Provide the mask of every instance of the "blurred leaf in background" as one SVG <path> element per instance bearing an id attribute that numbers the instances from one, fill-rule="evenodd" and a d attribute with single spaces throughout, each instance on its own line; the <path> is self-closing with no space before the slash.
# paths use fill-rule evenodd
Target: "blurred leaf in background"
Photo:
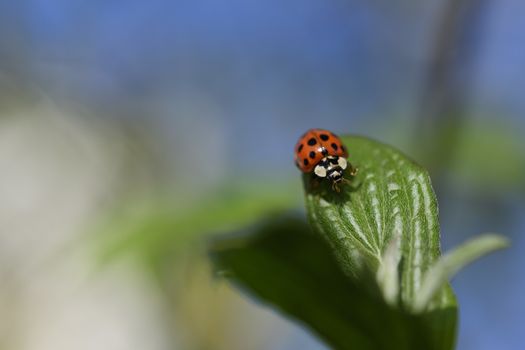
<path id="1" fill-rule="evenodd" d="M 268 217 L 297 206 L 299 201 L 299 187 L 282 183 L 274 184 L 262 181 L 256 186 L 256 179 L 252 178 L 243 186 L 241 178 L 234 187 L 226 186 L 221 190 L 206 194 L 198 201 L 169 201 L 144 204 L 128 204 L 119 214 L 109 215 L 110 221 L 97 230 L 94 243 L 100 258 L 100 268 L 124 259 L 132 261 L 149 275 L 159 288 L 160 294 L 167 307 L 170 323 L 183 338 L 187 348 L 196 349 L 241 349 L 246 347 L 263 349 L 269 346 L 263 335 L 270 329 L 279 333 L 275 327 L 267 325 L 258 331 L 248 330 L 250 337 L 233 335 L 231 328 L 239 327 L 240 319 L 254 313 L 253 306 L 249 307 L 231 290 L 212 281 L 209 267 L 204 255 L 203 239 L 213 234 L 235 231 L 250 225 L 264 217 Z M 252 324 L 263 322 L 265 318 L 252 316 Z"/>
<path id="2" fill-rule="evenodd" d="M 457 144 L 450 169 L 444 170 L 453 177 L 457 187 L 469 188 L 471 192 L 480 192 L 487 196 L 497 196 L 503 193 L 516 191 L 524 194 L 525 188 L 525 141 L 522 136 L 524 131 L 520 125 L 498 123 L 489 119 L 468 120 L 468 125 L 465 125 L 462 131 L 462 135 Z"/>
<path id="3" fill-rule="evenodd" d="M 170 201 L 128 205 L 117 214 L 109 215 L 110 220 L 100 228 L 102 262 L 118 258 L 123 255 L 131 255 L 140 259 L 160 278 L 164 274 L 163 266 L 167 259 L 176 258 L 177 254 L 183 254 L 189 247 L 200 242 L 208 234 L 234 231 L 252 223 L 262 217 L 271 215 L 297 206 L 299 199 L 292 186 L 284 184 L 273 184 L 261 181 L 261 185 L 256 186 L 256 179 L 251 179 L 252 183 L 245 186 L 228 187 L 205 195 L 198 201 L 188 204 L 183 197 L 178 201 Z"/>

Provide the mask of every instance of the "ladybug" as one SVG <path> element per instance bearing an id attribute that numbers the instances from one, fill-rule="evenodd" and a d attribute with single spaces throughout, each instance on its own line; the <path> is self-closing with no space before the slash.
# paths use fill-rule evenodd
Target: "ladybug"
<path id="1" fill-rule="evenodd" d="M 340 192 L 340 183 L 349 181 L 343 178 L 344 171 L 349 167 L 351 177 L 357 174 L 357 169 L 347 162 L 348 153 L 346 148 L 341 141 L 339 137 L 327 130 L 321 129 L 310 129 L 300 137 L 295 147 L 295 163 L 300 170 L 305 173 L 312 173 L 316 178 L 321 179 L 326 178 L 331 181 L 333 191 Z"/>

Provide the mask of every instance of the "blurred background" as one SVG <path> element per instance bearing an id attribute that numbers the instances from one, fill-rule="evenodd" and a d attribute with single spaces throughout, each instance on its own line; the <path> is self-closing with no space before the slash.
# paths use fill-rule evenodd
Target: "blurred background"
<path id="1" fill-rule="evenodd" d="M 238 230 L 280 210 L 303 207 L 300 177 L 292 162 L 295 139 L 310 127 L 323 127 L 341 134 L 358 133 L 395 145 L 430 169 L 439 201 L 444 251 L 480 232 L 501 232 L 512 239 L 512 248 L 482 259 L 452 281 L 461 306 L 458 349 L 523 349 L 525 322 L 525 214 L 525 87 L 524 2 L 517 0 L 366 0 L 243 0 L 109 1 L 27 0 L 0 2 L 0 349 L 108 349 L 112 350 L 225 349 L 319 350 L 326 348 L 307 331 L 237 292 L 225 282 L 212 276 L 205 252 L 205 242 L 210 235 Z"/>

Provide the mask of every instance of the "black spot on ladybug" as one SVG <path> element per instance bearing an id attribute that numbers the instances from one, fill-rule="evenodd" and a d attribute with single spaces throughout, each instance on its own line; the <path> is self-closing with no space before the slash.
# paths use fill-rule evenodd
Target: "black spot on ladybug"
<path id="1" fill-rule="evenodd" d="M 326 156 L 328 154 L 328 150 L 327 152 L 326 148 L 325 149 L 323 146 L 321 151 L 324 156 Z"/>
<path id="2" fill-rule="evenodd" d="M 321 140 L 326 141 L 330 138 L 329 137 L 327 134 L 321 134 L 320 136 Z"/>
<path id="3" fill-rule="evenodd" d="M 303 144 L 300 144 L 298 148 L 298 152 L 301 152 L 304 146 Z"/>
<path id="4" fill-rule="evenodd" d="M 317 154 L 313 151 L 312 150 L 309 154 L 309 157 L 313 159 L 315 159 L 316 155 Z"/>
<path id="5" fill-rule="evenodd" d="M 338 149 L 338 145 L 336 143 L 332 143 L 331 146 L 336 152 Z"/>
<path id="6" fill-rule="evenodd" d="M 303 162 L 303 163 L 306 167 L 309 163 L 308 159 L 304 159 Z"/>
<path id="7" fill-rule="evenodd" d="M 308 145 L 312 146 L 316 144 L 317 142 L 315 138 L 310 138 L 307 143 L 308 143 Z"/>

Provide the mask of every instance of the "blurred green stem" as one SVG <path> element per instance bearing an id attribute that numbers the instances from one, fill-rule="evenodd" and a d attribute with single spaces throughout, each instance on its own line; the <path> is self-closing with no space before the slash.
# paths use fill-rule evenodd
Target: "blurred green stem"
<path id="1" fill-rule="evenodd" d="M 474 77 L 475 73 L 472 68 L 476 55 L 476 49 L 485 23 L 484 17 L 487 7 L 486 0 L 449 0 L 444 3 L 442 13 L 437 19 L 437 26 L 433 45 L 430 49 L 428 70 L 423 85 L 415 126 L 414 149 L 421 149 L 423 153 L 419 158 L 423 160 L 432 159 L 431 163 L 425 164 L 433 175 L 440 175 L 439 169 L 443 169 L 453 161 L 454 151 L 460 139 L 467 118 L 466 105 L 470 89 L 470 83 Z"/>

